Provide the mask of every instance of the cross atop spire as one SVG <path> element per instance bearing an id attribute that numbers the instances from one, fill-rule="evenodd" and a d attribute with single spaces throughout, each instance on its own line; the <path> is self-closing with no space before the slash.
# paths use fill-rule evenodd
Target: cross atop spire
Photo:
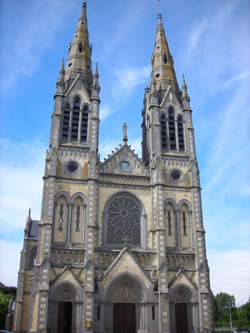
<path id="1" fill-rule="evenodd" d="M 175 90 L 179 95 L 179 89 L 174 68 L 174 64 L 172 56 L 169 49 L 168 43 L 167 41 L 163 24 L 162 15 L 158 13 L 157 22 L 157 29 L 156 34 L 155 47 L 152 58 L 152 78 L 151 82 L 153 82 L 153 77 L 155 80 L 157 89 L 161 88 L 165 90 L 170 83 Z"/>

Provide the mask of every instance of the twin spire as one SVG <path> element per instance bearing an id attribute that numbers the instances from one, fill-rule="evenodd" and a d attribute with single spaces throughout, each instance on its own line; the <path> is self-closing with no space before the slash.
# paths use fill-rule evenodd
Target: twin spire
<path id="1" fill-rule="evenodd" d="M 63 62 L 60 72 L 59 78 L 57 83 L 68 81 L 73 81 L 80 72 L 84 77 L 85 81 L 90 88 L 94 82 L 95 85 L 98 89 L 98 66 L 95 74 L 93 76 L 91 58 L 92 48 L 89 42 L 89 38 L 87 16 L 87 8 L 86 1 L 83 1 L 81 15 L 78 22 L 74 37 L 69 47 L 67 63 L 65 67 Z M 180 96 L 180 91 L 176 77 L 173 58 L 170 51 L 166 37 L 162 20 L 162 16 L 158 14 L 155 46 L 152 58 L 151 90 L 152 91 L 166 90 L 169 85 L 171 85 L 173 90 L 176 94 L 176 96 Z M 188 98 L 185 79 L 182 88 L 182 97 L 187 96 Z"/>
<path id="2" fill-rule="evenodd" d="M 166 90 L 167 86 L 170 84 L 175 92 L 179 95 L 179 88 L 174 68 L 174 63 L 168 44 L 165 33 L 161 15 L 158 15 L 156 36 L 155 45 L 154 51 L 152 57 L 152 69 L 151 84 L 155 85 L 157 90 L 161 89 Z"/>

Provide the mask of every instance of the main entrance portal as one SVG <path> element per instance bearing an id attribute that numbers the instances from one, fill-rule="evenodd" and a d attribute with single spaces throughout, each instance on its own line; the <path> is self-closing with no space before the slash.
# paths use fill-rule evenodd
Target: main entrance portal
<path id="1" fill-rule="evenodd" d="M 113 307 L 113 321 L 114 333 L 136 333 L 136 315 L 135 304 L 133 303 L 115 303 Z"/>
<path id="2" fill-rule="evenodd" d="M 176 329 L 176 333 L 187 333 L 188 331 L 187 311 L 187 304 L 185 303 L 177 303 L 175 306 L 175 313 Z"/>
<path id="3" fill-rule="evenodd" d="M 58 328 L 57 333 L 72 333 L 72 303 L 70 302 L 60 302 L 58 306 Z"/>

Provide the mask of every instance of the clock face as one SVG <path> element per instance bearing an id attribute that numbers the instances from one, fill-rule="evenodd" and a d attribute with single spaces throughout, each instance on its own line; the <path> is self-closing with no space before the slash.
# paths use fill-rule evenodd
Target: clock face
<path id="1" fill-rule="evenodd" d="M 75 161 L 69 161 L 67 164 L 67 169 L 70 173 L 74 173 L 78 168 L 78 163 Z"/>
<path id="2" fill-rule="evenodd" d="M 126 161 L 122 161 L 120 164 L 120 166 L 121 170 L 125 171 L 129 171 L 130 169 L 130 163 Z"/>

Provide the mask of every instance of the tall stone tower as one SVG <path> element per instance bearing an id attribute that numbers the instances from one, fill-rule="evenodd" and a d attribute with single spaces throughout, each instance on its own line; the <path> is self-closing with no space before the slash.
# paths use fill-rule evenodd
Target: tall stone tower
<path id="1" fill-rule="evenodd" d="M 127 125 L 123 124 L 123 137 L 121 145 L 102 163 L 99 158 L 98 142 L 99 126 L 99 98 L 98 67 L 93 74 L 87 23 L 86 4 L 84 0 L 81 14 L 73 40 L 70 44 L 66 66 L 62 65 L 56 87 L 49 148 L 46 155 L 41 220 L 32 220 L 30 211 L 27 220 L 19 273 L 14 326 L 14 332 L 55 333 L 207 333 L 212 331 L 212 305 L 205 245 L 205 232 L 203 228 L 199 174 L 196 158 L 191 106 L 184 77 L 181 91 L 176 78 L 172 57 L 166 38 L 161 16 L 158 17 L 155 47 L 152 58 L 152 72 L 150 86 L 145 91 L 142 128 L 142 160 L 137 156 L 128 144 Z"/>

